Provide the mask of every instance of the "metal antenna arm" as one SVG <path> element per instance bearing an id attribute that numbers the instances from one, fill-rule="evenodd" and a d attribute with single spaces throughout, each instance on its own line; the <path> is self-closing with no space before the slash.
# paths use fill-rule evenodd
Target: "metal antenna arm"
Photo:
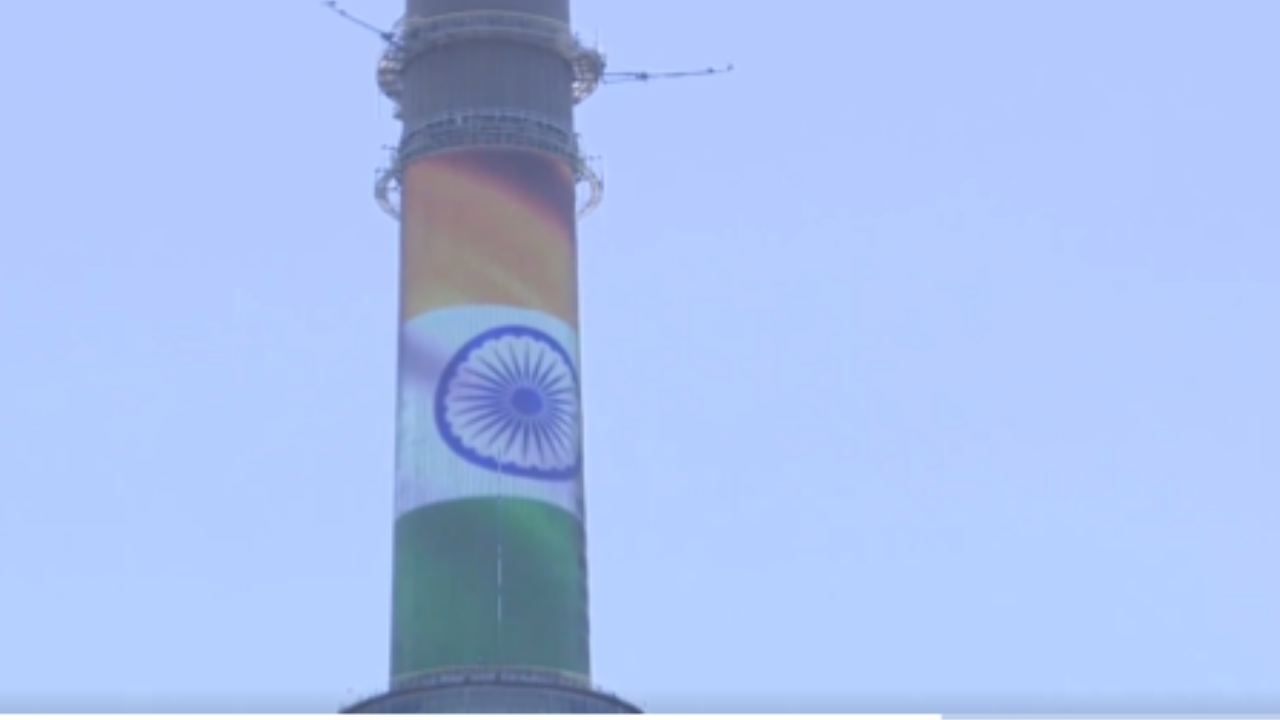
<path id="1" fill-rule="evenodd" d="M 689 71 L 661 72 L 635 71 L 625 71 L 607 72 L 603 74 L 602 82 L 606 84 L 613 84 L 625 82 L 646 82 L 654 80 L 707 76 L 732 72 L 735 67 L 731 64 L 718 68 L 714 67 L 701 70 Z"/>
<path id="2" fill-rule="evenodd" d="M 383 30 L 359 18 L 352 15 L 339 6 L 335 0 L 326 0 L 322 4 L 341 17 L 356 25 L 376 34 L 387 43 L 392 44 L 398 44 L 394 33 Z"/>

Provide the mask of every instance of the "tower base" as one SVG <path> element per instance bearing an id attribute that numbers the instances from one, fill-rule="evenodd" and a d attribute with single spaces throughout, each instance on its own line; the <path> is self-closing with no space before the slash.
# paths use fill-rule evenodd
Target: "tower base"
<path id="1" fill-rule="evenodd" d="M 594 714 L 642 714 L 639 708 L 615 696 L 592 688 L 586 683 L 571 681 L 557 674 L 519 669 L 477 668 L 431 673 L 416 677 L 384 694 L 360 701 L 340 711 L 344 714 L 514 714 L 537 713 Z"/>

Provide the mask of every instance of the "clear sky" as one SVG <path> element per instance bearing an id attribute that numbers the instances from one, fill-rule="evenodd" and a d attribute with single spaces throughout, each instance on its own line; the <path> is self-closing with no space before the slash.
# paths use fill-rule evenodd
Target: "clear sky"
<path id="1" fill-rule="evenodd" d="M 580 228 L 594 664 L 598 681 L 653 710 L 1280 712 L 1280 282 L 1279 4 L 1270 0 L 869 1 L 575 0 L 578 28 L 603 42 L 615 69 L 670 70 L 736 62 L 731 76 L 606 88 L 577 116 L 587 148 L 608 158 L 606 204 Z M 398 130 L 372 81 L 379 40 L 306 0 L 217 2 L 7 3 L 0 21 L 0 85 L 5 95 L 0 151 L 0 573 L 0 710 L 330 710 L 385 683 L 390 597 L 396 228 L 371 202 L 372 171 Z M 347 7 L 384 26 L 397 19 L 401 0 L 349 0 Z"/>

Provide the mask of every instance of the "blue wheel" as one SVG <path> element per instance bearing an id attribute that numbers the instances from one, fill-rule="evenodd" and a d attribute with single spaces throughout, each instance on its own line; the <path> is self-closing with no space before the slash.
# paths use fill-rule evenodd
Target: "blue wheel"
<path id="1" fill-rule="evenodd" d="M 474 464 L 506 474 L 542 480 L 569 480 L 577 477 L 580 465 L 579 404 L 578 380 L 572 357 L 553 337 L 532 328 L 520 326 L 503 326 L 480 334 L 461 347 L 446 366 L 436 393 L 435 408 L 437 423 L 444 441 L 453 451 Z"/>

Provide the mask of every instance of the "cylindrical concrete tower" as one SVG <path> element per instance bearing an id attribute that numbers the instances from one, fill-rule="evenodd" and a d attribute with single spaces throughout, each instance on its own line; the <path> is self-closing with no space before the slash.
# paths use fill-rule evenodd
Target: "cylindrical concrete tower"
<path id="1" fill-rule="evenodd" d="M 404 130 L 396 155 L 377 185 L 378 201 L 401 222 L 401 275 L 391 672 L 391 692 L 356 705 L 348 712 L 639 712 L 635 707 L 591 688 L 579 374 L 576 217 L 598 203 L 602 185 L 583 158 L 573 126 L 573 106 L 594 91 L 605 65 L 599 52 L 583 46 L 569 28 L 569 0 L 408 0 L 407 12 L 378 68 L 379 85 L 396 102 Z"/>

